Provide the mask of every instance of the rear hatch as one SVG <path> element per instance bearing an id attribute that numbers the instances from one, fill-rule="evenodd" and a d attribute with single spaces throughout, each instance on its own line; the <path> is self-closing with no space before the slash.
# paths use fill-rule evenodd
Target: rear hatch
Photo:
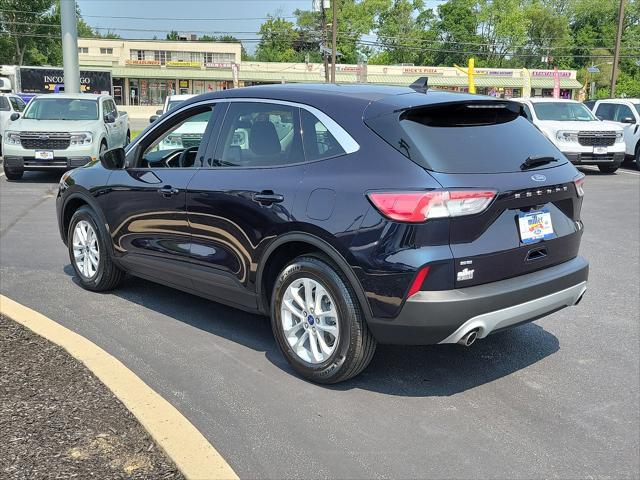
<path id="1" fill-rule="evenodd" d="M 581 189 L 574 181 L 582 176 L 566 159 L 559 150 L 520 114 L 520 105 L 514 102 L 465 96 L 465 100 L 413 107 L 364 119 L 367 125 L 404 155 L 427 170 L 446 191 L 485 189 L 496 193 L 492 201 L 482 212 L 469 215 L 453 216 L 449 219 L 450 245 L 454 258 L 454 286 L 461 287 L 476 285 L 518 276 L 567 261 L 577 256 L 582 230 L 580 219 Z"/>

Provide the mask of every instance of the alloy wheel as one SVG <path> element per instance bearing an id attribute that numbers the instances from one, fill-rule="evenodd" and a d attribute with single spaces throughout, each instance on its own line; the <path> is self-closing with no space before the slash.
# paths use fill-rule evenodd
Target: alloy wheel
<path id="1" fill-rule="evenodd" d="M 90 223 L 85 220 L 81 220 L 75 226 L 72 239 L 74 260 L 78 271 L 81 272 L 82 276 L 88 279 L 92 279 L 96 274 L 98 269 L 100 257 L 99 246 L 97 236 L 94 229 Z"/>
<path id="2" fill-rule="evenodd" d="M 281 307 L 281 328 L 289 345 L 299 358 L 311 364 L 319 364 L 327 360 L 333 353 L 337 347 L 339 338 L 339 322 L 334 300 L 321 283 L 309 278 L 300 278 L 293 281 L 287 288 L 283 296 Z"/>

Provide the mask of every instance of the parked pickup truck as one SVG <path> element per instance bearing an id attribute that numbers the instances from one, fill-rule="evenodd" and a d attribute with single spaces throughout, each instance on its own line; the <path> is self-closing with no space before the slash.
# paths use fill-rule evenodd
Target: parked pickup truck
<path id="1" fill-rule="evenodd" d="M 529 98 L 525 99 L 513 99 L 523 104 L 524 115 L 575 165 L 596 165 L 603 173 L 614 173 L 625 159 L 625 147 L 622 128 L 612 124 L 601 121 L 583 104 L 573 100 L 567 100 L 548 98 Z"/>
<path id="2" fill-rule="evenodd" d="M 640 98 L 626 98 L 624 99 L 610 99 L 598 100 L 595 104 L 592 109 L 597 117 L 606 122 L 610 122 L 623 128 L 626 148 L 626 155 L 635 160 L 636 166 L 640 169 Z"/>
<path id="3" fill-rule="evenodd" d="M 5 176 L 10 180 L 17 180 L 21 178 L 25 170 L 45 170 L 56 169 L 65 170 L 81 166 L 98 158 L 100 154 L 108 149 L 126 146 L 130 141 L 130 130 L 127 113 L 118 112 L 114 101 L 110 96 L 94 94 L 47 94 L 38 96 L 31 100 L 23 114 L 13 113 L 3 135 L 2 142 Z"/>
<path id="4" fill-rule="evenodd" d="M 0 155 L 2 155 L 1 143 L 4 132 L 5 126 L 10 120 L 11 115 L 14 113 L 19 113 L 25 110 L 26 104 L 18 95 L 0 93 Z"/>

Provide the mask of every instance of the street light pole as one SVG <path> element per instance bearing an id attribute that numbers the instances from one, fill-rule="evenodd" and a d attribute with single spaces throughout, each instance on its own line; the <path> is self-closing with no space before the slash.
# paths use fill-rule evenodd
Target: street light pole
<path id="1" fill-rule="evenodd" d="M 336 67 L 337 45 L 337 14 L 338 0 L 333 0 L 332 3 L 333 14 L 332 31 L 332 55 L 331 78 L 331 83 L 336 83 Z"/>
<path id="2" fill-rule="evenodd" d="M 615 92 L 616 86 L 618 65 L 620 53 L 620 48 L 622 32 L 624 20 L 624 16 L 625 0 L 620 0 L 619 10 L 618 15 L 618 20 L 616 40 L 611 80 L 611 87 L 610 94 L 611 98 L 615 98 Z"/>
<path id="3" fill-rule="evenodd" d="M 61 25 L 62 47 L 63 53 L 64 87 L 66 93 L 80 93 L 80 79 L 78 57 L 77 26 L 76 25 L 76 5 L 75 0 L 60 0 Z"/>

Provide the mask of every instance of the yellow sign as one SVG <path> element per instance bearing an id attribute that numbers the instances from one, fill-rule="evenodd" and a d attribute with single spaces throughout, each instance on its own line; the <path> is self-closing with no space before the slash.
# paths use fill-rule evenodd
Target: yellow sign
<path id="1" fill-rule="evenodd" d="M 193 61 L 167 61 L 165 65 L 169 67 L 183 67 L 200 68 L 201 66 L 201 62 Z"/>
<path id="2" fill-rule="evenodd" d="M 126 59 L 124 64 L 131 65 L 160 65 L 160 61 L 154 60 L 148 60 L 130 59 Z"/>

